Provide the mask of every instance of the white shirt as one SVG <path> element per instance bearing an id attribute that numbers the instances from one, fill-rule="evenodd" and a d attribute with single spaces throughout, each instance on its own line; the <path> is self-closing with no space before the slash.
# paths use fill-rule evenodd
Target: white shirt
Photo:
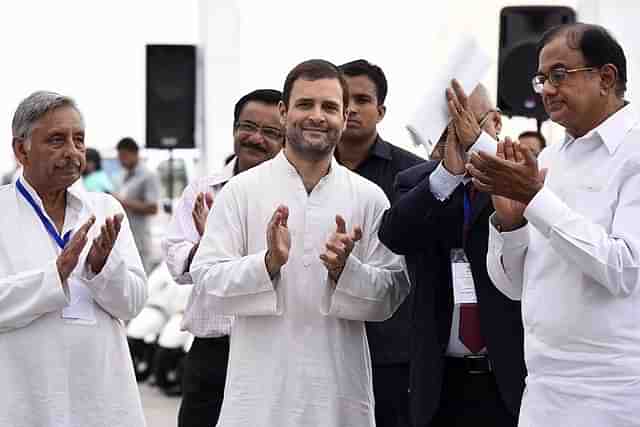
<path id="1" fill-rule="evenodd" d="M 200 240 L 200 236 L 195 226 L 192 214 L 197 195 L 202 192 L 213 194 L 215 204 L 215 198 L 226 182 L 233 177 L 236 166 L 237 158 L 225 165 L 220 173 L 194 181 L 186 187 L 174 211 L 163 246 L 166 254 L 166 262 L 171 274 L 178 284 L 189 285 L 193 283 L 191 275 L 186 268 L 190 251 Z M 219 315 L 212 306 L 207 305 L 207 300 L 196 298 L 192 293 L 188 301 L 181 327 L 199 337 L 220 337 L 230 334 L 234 317 Z"/>
<path id="2" fill-rule="evenodd" d="M 599 426 L 617 427 L 637 425 L 640 415 L 640 131 L 638 119 L 631 106 L 627 105 L 585 136 L 575 139 L 568 137 L 564 143 L 548 146 L 540 156 L 540 168 L 549 168 L 544 186 L 528 205 L 524 213 L 529 225 L 511 232 L 499 233 L 494 226 L 490 226 L 488 265 L 489 273 L 497 288 L 512 299 L 521 299 L 525 334 L 525 356 L 528 372 L 519 426 Z"/>
<path id="3" fill-rule="evenodd" d="M 218 426 L 223 427 L 336 427 L 340 426 L 371 427 L 375 425 L 370 360 L 364 321 L 383 321 L 391 316 L 409 292 L 409 283 L 402 257 L 394 254 L 378 240 L 379 221 L 390 204 L 379 187 L 333 161 L 329 172 L 308 195 L 298 173 L 282 152 L 272 160 L 263 163 L 233 178 L 219 194 L 208 219 L 207 227 L 191 268 L 196 284 L 194 291 L 199 297 L 208 299 L 216 309 L 236 317 L 232 333 L 229 365 L 224 399 Z M 336 229 L 335 214 L 343 215 L 349 230 L 355 225 L 362 225 L 363 235 L 350 256 L 334 291 L 319 257 L 325 250 L 326 241 Z M 288 227 L 291 237 L 291 252 L 277 279 L 272 282 L 265 266 L 267 224 L 280 203 L 289 207 Z"/>
<path id="4" fill-rule="evenodd" d="M 87 245 L 81 255 L 78 265 L 66 282 L 61 283 L 55 262 L 61 250 L 48 233 L 33 209 L 17 190 L 15 183 L 0 187 L 0 306 L 0 374 L 3 384 L 0 388 L 0 425 L 27 427 L 137 427 L 145 425 L 142 409 L 123 326 L 119 319 L 126 320 L 133 318 L 142 308 L 147 296 L 144 271 L 126 217 L 123 223 L 115 245 L 102 271 L 97 276 L 91 273 L 85 262 L 92 240 L 97 237 L 107 217 L 124 211 L 115 199 L 105 194 L 82 192 L 72 187 L 67 191 L 67 206 L 63 232 L 79 228 L 93 213 L 97 220 L 89 232 Z M 42 209 L 42 201 L 22 176 L 20 181 Z"/>

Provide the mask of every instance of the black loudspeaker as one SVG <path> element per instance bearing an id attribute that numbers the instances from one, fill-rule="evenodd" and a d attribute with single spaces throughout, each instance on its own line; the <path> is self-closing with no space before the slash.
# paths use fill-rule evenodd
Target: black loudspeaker
<path id="1" fill-rule="evenodd" d="M 146 45 L 146 147 L 170 149 L 177 148 L 194 148 L 195 113 L 196 99 L 196 49 L 194 45 Z"/>
<path id="2" fill-rule="evenodd" d="M 574 10 L 568 7 L 528 6 L 506 7 L 501 10 L 500 17 L 498 82 L 497 105 L 508 116 L 520 116 L 536 118 L 540 123 L 548 118 L 543 106 L 541 97 L 533 91 L 531 80 L 533 76 L 537 71 L 538 59 L 536 52 L 536 45 L 545 31 L 557 25 L 573 23 L 577 20 Z"/>

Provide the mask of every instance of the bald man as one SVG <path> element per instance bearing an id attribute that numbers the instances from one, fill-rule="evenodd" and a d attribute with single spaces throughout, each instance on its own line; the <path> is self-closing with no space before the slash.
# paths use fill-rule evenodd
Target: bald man
<path id="1" fill-rule="evenodd" d="M 385 212 L 379 232 L 379 239 L 393 251 L 406 256 L 414 293 L 410 390 L 411 394 L 410 411 L 413 425 L 417 427 L 464 426 L 477 425 L 516 426 L 524 384 L 523 333 L 519 303 L 506 298 L 491 284 L 486 267 L 489 217 L 494 210 L 489 196 L 470 190 L 469 178 L 465 176 L 466 157 L 469 152 L 479 150 L 494 152 L 501 125 L 501 116 L 494 107 L 485 88 L 479 85 L 468 98 L 458 83 L 454 80 L 447 93 L 451 122 L 431 160 L 401 172 L 396 179 L 396 200 L 390 209 Z"/>

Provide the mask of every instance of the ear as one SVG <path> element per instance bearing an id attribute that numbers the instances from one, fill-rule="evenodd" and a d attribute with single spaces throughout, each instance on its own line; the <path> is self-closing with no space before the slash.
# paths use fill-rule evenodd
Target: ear
<path id="1" fill-rule="evenodd" d="M 618 75 L 618 71 L 615 65 L 611 64 L 606 64 L 601 67 L 600 73 L 601 79 L 601 88 L 607 91 L 614 89 L 617 83 Z"/>
<path id="2" fill-rule="evenodd" d="M 280 125 L 284 128 L 285 128 L 287 116 L 287 108 L 283 101 L 279 101 L 278 105 L 278 109 L 280 116 Z"/>
<path id="3" fill-rule="evenodd" d="M 386 106 L 384 105 L 378 105 L 377 108 L 378 114 L 378 118 L 376 122 L 376 123 L 380 123 L 383 119 L 386 113 Z"/>
<path id="4" fill-rule="evenodd" d="M 12 146 L 14 155 L 23 166 L 27 160 L 29 156 L 29 152 L 26 147 L 25 140 L 26 139 L 15 137 L 12 140 Z"/>
<path id="5" fill-rule="evenodd" d="M 501 114 L 499 113 L 495 113 L 494 116 L 494 125 L 497 132 L 498 133 L 500 133 L 502 129 L 502 121 Z"/>

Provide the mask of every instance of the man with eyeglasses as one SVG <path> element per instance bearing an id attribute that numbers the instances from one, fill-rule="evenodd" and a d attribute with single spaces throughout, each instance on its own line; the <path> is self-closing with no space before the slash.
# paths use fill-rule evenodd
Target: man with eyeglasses
<path id="1" fill-rule="evenodd" d="M 499 290 L 514 300 L 521 300 L 525 330 L 526 360 L 529 376 L 520 414 L 520 426 L 602 426 L 617 427 L 637 425 L 640 418 L 640 284 L 640 120 L 632 105 L 624 99 L 627 77 L 625 55 L 622 48 L 606 29 L 596 25 L 572 24 L 554 28 L 543 35 L 538 47 L 538 73 L 533 79 L 534 90 L 541 94 L 544 106 L 551 119 L 567 129 L 564 141 L 548 146 L 537 161 L 529 149 L 506 142 L 498 148 L 497 157 L 486 153 L 473 154 L 468 168 L 478 189 L 492 193 L 496 212 L 491 218 L 488 263 L 489 274 Z"/>
<path id="2" fill-rule="evenodd" d="M 396 180 L 396 199 L 383 218 L 379 232 L 380 240 L 394 252 L 405 255 L 413 284 L 411 353 L 410 404 L 412 425 L 416 427 L 465 427 L 473 425 L 512 427 L 516 425 L 524 383 L 523 331 L 520 316 L 520 304 L 505 297 L 491 283 L 486 270 L 488 231 L 487 221 L 493 209 L 489 196 L 472 190 L 469 177 L 464 175 L 467 153 L 482 149 L 495 149 L 497 136 L 502 124 L 499 112 L 493 107 L 486 89 L 480 84 L 468 97 L 455 79 L 446 91 L 451 121 L 433 155 L 432 160 L 398 173 Z"/>
<path id="3" fill-rule="evenodd" d="M 234 111 L 234 158 L 218 173 L 191 183 L 185 190 L 175 209 L 164 244 L 169 269 L 174 279 L 181 284 L 192 284 L 193 280 L 189 271 L 194 256 L 203 234 L 208 213 L 214 202 L 214 197 L 231 178 L 275 156 L 281 149 L 284 138 L 277 106 L 281 99 L 281 91 L 261 88 L 245 95 L 236 103 Z M 229 336 L 233 321 L 231 317 L 221 315 L 207 305 L 205 300 L 192 293 L 184 315 L 183 328 L 193 333 L 196 337 L 185 359 L 183 379 L 183 398 L 178 418 L 178 427 L 207 427 L 216 424 L 222 404 L 229 350 Z"/>

